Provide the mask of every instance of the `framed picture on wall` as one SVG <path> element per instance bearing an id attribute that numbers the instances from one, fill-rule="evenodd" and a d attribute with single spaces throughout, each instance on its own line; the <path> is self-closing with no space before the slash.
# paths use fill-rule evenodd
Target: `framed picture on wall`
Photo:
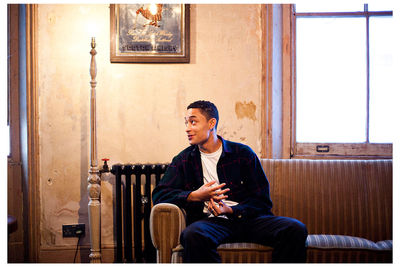
<path id="1" fill-rule="evenodd" d="M 187 4 L 110 4 L 110 61 L 113 63 L 125 62 L 126 63 L 190 63 L 190 6 Z"/>

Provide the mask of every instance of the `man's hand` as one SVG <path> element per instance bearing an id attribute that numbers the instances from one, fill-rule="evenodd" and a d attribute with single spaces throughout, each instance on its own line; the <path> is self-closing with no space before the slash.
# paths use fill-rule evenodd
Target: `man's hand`
<path id="1" fill-rule="evenodd" d="M 217 181 L 211 181 L 210 183 L 204 184 L 198 189 L 194 191 L 189 194 L 187 200 L 190 201 L 208 201 L 212 199 L 218 202 L 224 199 L 228 198 L 229 197 L 225 195 L 223 195 L 231 189 L 227 188 L 222 190 L 220 189 L 226 185 L 225 183 L 215 186 L 211 186 Z"/>
<path id="2" fill-rule="evenodd" d="M 232 208 L 226 205 L 222 200 L 218 202 L 216 202 L 212 198 L 208 204 L 208 210 L 215 216 L 217 216 L 225 214 L 232 214 L 233 212 Z"/>

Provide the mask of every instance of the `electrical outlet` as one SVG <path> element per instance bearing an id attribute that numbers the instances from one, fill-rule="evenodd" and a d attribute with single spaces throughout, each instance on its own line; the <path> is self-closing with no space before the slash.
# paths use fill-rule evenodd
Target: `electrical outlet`
<path id="1" fill-rule="evenodd" d="M 71 225 L 62 225 L 63 235 L 63 237 L 75 237 L 84 236 L 85 234 L 85 224 L 75 224 Z"/>

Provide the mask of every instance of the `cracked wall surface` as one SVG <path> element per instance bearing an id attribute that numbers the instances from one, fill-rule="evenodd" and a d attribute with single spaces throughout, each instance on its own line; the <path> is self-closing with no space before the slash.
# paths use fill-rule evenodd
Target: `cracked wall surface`
<path id="1" fill-rule="evenodd" d="M 38 8 L 38 50 L 39 111 L 41 238 L 41 248 L 76 246 L 76 239 L 62 238 L 62 224 L 84 223 L 88 226 L 87 199 L 87 181 L 89 164 L 90 88 L 89 66 L 90 62 L 90 35 L 87 25 L 96 25 L 98 32 L 96 36 L 97 48 L 97 131 L 98 159 L 106 157 L 110 159 L 110 165 L 117 163 L 169 163 L 173 157 L 188 145 L 185 133 L 184 116 L 187 105 L 196 100 L 210 100 L 219 107 L 220 118 L 218 133 L 227 139 L 248 144 L 259 156 L 261 152 L 261 63 L 262 59 L 261 40 L 261 5 L 191 5 L 191 64 L 124 64 L 110 63 L 110 48 L 109 5 L 88 5 L 60 4 L 50 5 L 40 4 Z M 115 192 L 114 177 L 107 173 L 102 180 L 102 245 L 114 245 L 113 218 L 114 214 L 113 201 Z M 86 236 L 79 244 L 89 244 L 89 233 L 86 227 Z"/>

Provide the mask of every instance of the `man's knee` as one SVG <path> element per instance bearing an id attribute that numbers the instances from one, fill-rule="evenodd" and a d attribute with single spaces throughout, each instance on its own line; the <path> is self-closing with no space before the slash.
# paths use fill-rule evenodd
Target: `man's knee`
<path id="1" fill-rule="evenodd" d="M 202 229 L 202 227 L 195 224 L 193 224 L 189 226 L 182 231 L 180 238 L 182 244 L 193 243 L 199 243 L 203 241 L 203 242 L 207 240 L 207 236 Z"/>
<path id="2" fill-rule="evenodd" d="M 305 225 L 301 222 L 295 219 L 291 218 L 289 218 L 290 220 L 288 221 L 286 229 L 290 236 L 296 239 L 305 241 L 308 235 L 308 231 Z"/>
<path id="3" fill-rule="evenodd" d="M 185 242 L 190 240 L 197 239 L 195 238 L 199 235 L 197 231 L 191 227 L 186 227 L 181 233 L 180 237 L 181 243 L 185 243 Z"/>

